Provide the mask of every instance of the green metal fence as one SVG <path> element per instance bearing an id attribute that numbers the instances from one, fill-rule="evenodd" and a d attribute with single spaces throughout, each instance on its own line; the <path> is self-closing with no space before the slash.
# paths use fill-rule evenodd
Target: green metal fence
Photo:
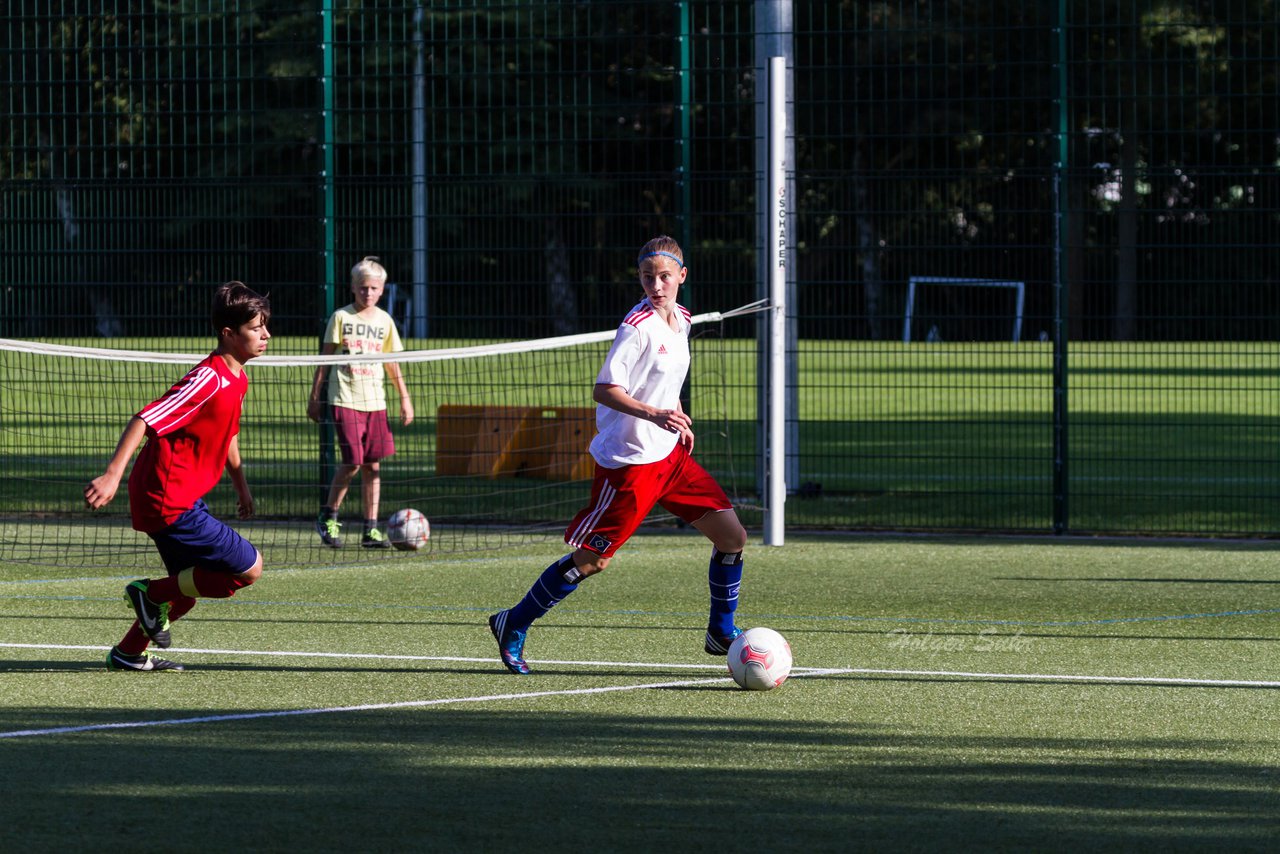
<path id="1" fill-rule="evenodd" d="M 122 336 L 159 350 L 164 335 L 201 335 L 210 284 L 237 277 L 272 291 L 275 330 L 295 352 L 309 352 L 348 267 L 365 254 L 379 254 L 395 279 L 404 322 L 417 347 L 610 328 L 638 295 L 629 261 L 640 242 L 663 231 L 685 244 L 694 273 L 684 298 L 696 312 L 732 308 L 758 297 L 759 45 L 789 44 L 794 90 L 794 244 L 797 389 L 789 524 L 813 527 L 1268 535 L 1280 531 L 1280 362 L 1276 236 L 1280 234 L 1280 28 L 1275 0 L 990 2 L 507 2 L 480 0 L 416 4 L 330 0 L 180 0 L 176 3 L 9 0 L 0 50 L 0 335 L 85 343 Z M 759 504 L 755 321 L 724 323 L 696 376 L 706 459 L 732 486 L 750 522 Z"/>

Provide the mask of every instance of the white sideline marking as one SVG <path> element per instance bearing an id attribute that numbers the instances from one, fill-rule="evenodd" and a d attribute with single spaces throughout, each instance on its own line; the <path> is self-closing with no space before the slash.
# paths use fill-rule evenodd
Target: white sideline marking
<path id="1" fill-rule="evenodd" d="M 258 719 L 265 718 L 424 707 L 453 704 L 528 699 L 552 696 L 567 696 L 662 688 L 684 687 L 715 683 L 730 680 L 727 675 L 723 677 L 650 683 L 635 685 L 542 691 L 388 703 L 305 709 L 297 709 L 218 715 L 162 720 L 136 721 L 30 730 L 0 732 L 0 738 L 9 738 L 105 730 L 138 728 Z"/>
<path id="2" fill-rule="evenodd" d="M 438 706 L 443 705 L 543 698 L 707 685 L 730 681 L 730 676 L 577 689 L 567 689 L 330 707 L 265 711 L 154 720 L 134 721 L 0 732 L 0 739 L 109 730 L 144 728 L 296 716 Z M 979 680 L 1053 681 L 1059 682 L 1219 687 L 1280 688 L 1280 681 L 1262 680 L 1233 680 L 1143 676 L 1117 676 L 859 668 L 796 668 L 791 677 L 858 674 L 873 675 L 946 677 Z M 185 654 L 209 654 L 282 657 L 340 658 L 493 663 L 492 657 L 426 656 L 356 653 L 225 650 L 212 649 L 174 649 Z M 723 667 L 718 664 L 708 665 L 530 659 L 536 664 L 706 669 Z M 94 645 L 61 645 L 0 642 L 0 648 L 104 651 L 110 647 Z"/>
<path id="3" fill-rule="evenodd" d="M 1182 677 L 1060 674 L 860 668 L 815 668 L 795 667 L 792 672 L 794 676 L 811 676 L 853 674 L 911 676 L 937 676 L 972 679 L 1030 680 L 1121 684 L 1183 685 L 1213 687 L 1245 687 L 1280 688 L 1280 680 L 1236 680 Z M 455 662 L 460 663 L 495 663 L 495 657 L 433 656 L 422 655 L 336 652 L 249 650 L 174 647 L 163 652 L 167 653 L 248 656 Z M 704 664 L 554 659 L 528 659 L 532 664 L 598 667 L 626 667 L 660 669 L 725 670 L 720 662 Z M 107 652 L 110 646 L 19 643 L 0 642 L 0 648 L 87 651 Z"/>

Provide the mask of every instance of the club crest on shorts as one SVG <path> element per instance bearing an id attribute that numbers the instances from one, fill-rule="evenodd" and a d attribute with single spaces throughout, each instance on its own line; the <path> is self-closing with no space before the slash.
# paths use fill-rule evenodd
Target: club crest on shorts
<path id="1" fill-rule="evenodd" d="M 593 534 L 585 547 L 602 554 L 611 547 L 611 541 L 600 534 Z"/>

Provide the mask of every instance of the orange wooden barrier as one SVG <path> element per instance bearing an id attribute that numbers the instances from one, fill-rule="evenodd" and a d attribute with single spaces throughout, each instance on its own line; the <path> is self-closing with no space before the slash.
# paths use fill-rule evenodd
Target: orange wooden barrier
<path id="1" fill-rule="evenodd" d="M 594 461 L 588 452 L 588 446 L 595 433 L 595 408 L 557 407 L 529 407 L 444 404 L 437 409 L 436 474 L 447 476 L 523 477 L 562 481 L 591 479 L 594 472 Z"/>

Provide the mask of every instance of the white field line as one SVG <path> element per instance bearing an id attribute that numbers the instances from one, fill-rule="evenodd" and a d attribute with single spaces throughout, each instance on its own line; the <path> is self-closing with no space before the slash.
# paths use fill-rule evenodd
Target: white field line
<path id="1" fill-rule="evenodd" d="M 730 680 L 727 675 L 721 678 L 709 678 L 649 683 L 633 685 L 489 695 L 336 707 L 282 710 L 145 721 L 131 721 L 81 726 L 0 732 L 0 739 L 118 729 L 126 729 L 246 720 L 266 718 L 412 708 L 465 703 L 478 703 L 557 696 L 583 695 L 636 690 L 684 687 L 715 683 Z"/>
<path id="2" fill-rule="evenodd" d="M 589 688 L 523 692 L 373 704 L 252 712 L 154 720 L 147 720 L 0 732 L 0 739 L 110 730 L 213 723 L 267 718 L 425 707 L 469 703 L 477 703 L 695 686 L 730 681 L 728 675 L 718 677 Z M 1174 677 L 1118 676 L 856 668 L 796 668 L 793 677 L 855 674 L 988 680 L 1051 681 L 1073 683 L 1163 685 L 1216 687 L 1280 688 L 1280 681 L 1203 679 Z M 424 656 L 354 653 L 182 649 L 180 653 L 281 657 L 341 658 L 492 663 L 494 659 L 453 656 Z M 535 660 L 536 664 L 595 666 L 707 669 L 722 667 L 717 664 L 702 665 L 560 660 Z M 63 645 L 0 643 L 0 648 L 103 651 L 109 647 L 91 645 Z"/>
<path id="3" fill-rule="evenodd" d="M 947 677 L 959 679 L 1037 681 L 1122 685 L 1127 684 L 1215 687 L 1280 688 L 1280 680 L 1239 680 L 1173 677 L 1016 673 L 883 669 L 861 668 L 848 668 L 836 670 L 820 671 L 816 669 L 810 672 L 796 675 L 821 675 L 826 673 L 933 677 Z"/>
<path id="4" fill-rule="evenodd" d="M 0 739 L 108 730 L 198 724 L 280 717 L 425 707 L 465 703 L 476 703 L 558 696 L 584 695 L 626 691 L 695 686 L 730 681 L 728 674 L 718 677 L 591 688 L 525 692 L 388 703 L 302 709 L 292 709 L 155 720 L 117 722 L 113 723 L 0 732 Z M 494 658 L 335 653 L 196 649 L 177 650 L 185 654 L 207 654 L 375 659 L 494 663 Z M 98 646 L 0 643 L 0 647 L 11 648 L 102 651 L 110 648 Z M 623 666 L 641 667 L 719 669 L 724 665 L 652 664 L 631 663 Z M 540 660 L 533 662 L 542 664 L 619 665 L 621 662 L 579 662 Z"/>

